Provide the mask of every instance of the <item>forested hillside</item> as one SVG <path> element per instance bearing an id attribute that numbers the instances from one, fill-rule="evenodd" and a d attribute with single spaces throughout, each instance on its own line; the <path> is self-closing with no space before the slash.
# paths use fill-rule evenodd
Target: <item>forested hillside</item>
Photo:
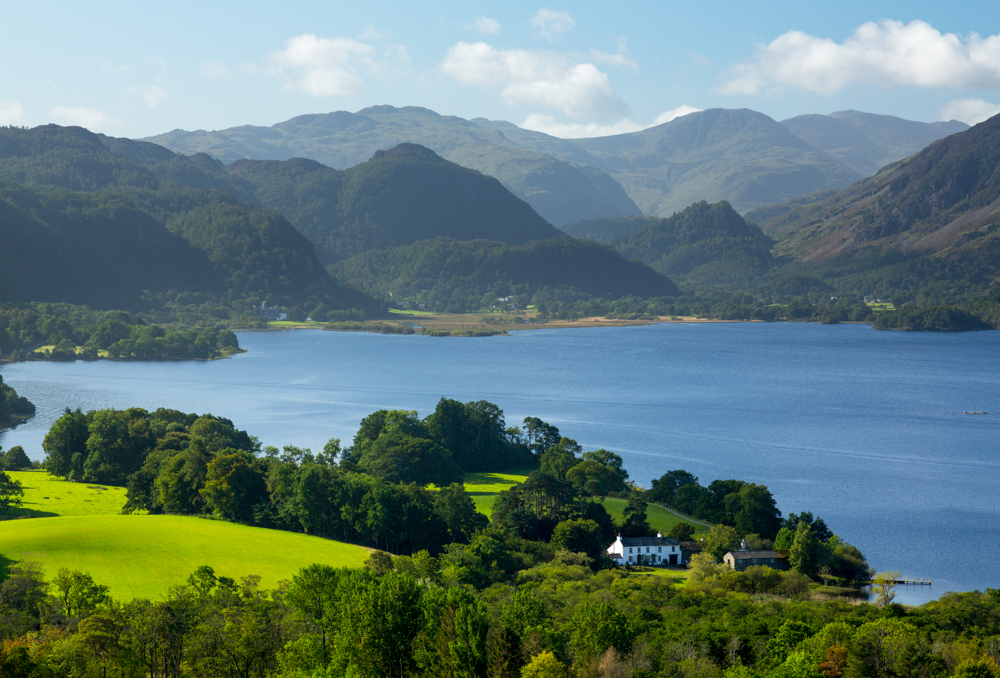
<path id="1" fill-rule="evenodd" d="M 145 294 L 197 292 L 214 294 L 223 304 L 300 303 L 311 297 L 331 308 L 378 308 L 376 301 L 331 279 L 317 259 L 313 245 L 279 214 L 238 199 L 229 192 L 190 187 L 163 177 L 107 148 L 101 138 L 80 128 L 48 126 L 28 130 L 0 128 L 0 209 L 6 218 L 0 221 L 7 253 L 12 255 L 0 272 L 2 301 L 66 301 L 109 307 L 134 302 Z M 135 153 L 146 153 L 154 162 L 192 165 L 165 156 L 170 152 L 123 141 Z M 188 172 L 199 178 L 205 172 Z"/>
<path id="2" fill-rule="evenodd" d="M 681 294 L 673 282 L 640 263 L 627 260 L 607 246 L 564 236 L 517 246 L 487 240 L 461 241 L 442 238 L 421 241 L 407 246 L 370 251 L 330 266 L 332 273 L 374 294 L 400 297 L 415 296 L 424 290 L 429 291 L 428 302 L 454 303 L 453 310 L 465 310 L 469 305 L 465 298 L 488 297 L 487 309 L 499 297 L 524 294 L 530 297 L 543 287 L 570 288 L 586 295 L 612 299 L 630 296 L 644 297 L 675 296 Z"/>
<path id="3" fill-rule="evenodd" d="M 327 263 L 373 250 L 410 244 L 420 240 L 439 237 L 467 240 L 483 239 L 518 245 L 534 240 L 556 237 L 560 234 L 527 204 L 509 192 L 497 180 L 445 160 L 424 147 L 406 143 L 377 153 L 368 161 L 341 172 L 308 160 L 298 159 L 283 162 L 240 160 L 227 167 L 228 173 L 252 186 L 257 202 L 285 214 L 319 249 L 322 257 Z"/>
<path id="4" fill-rule="evenodd" d="M 610 244 L 625 257 L 640 260 L 662 274 L 697 287 L 716 287 L 722 289 L 748 289 L 754 282 L 771 269 L 774 263 L 770 250 L 772 243 L 757 226 L 748 223 L 726 202 L 711 204 L 701 201 L 666 219 L 654 220 L 645 227 L 614 238 Z"/>

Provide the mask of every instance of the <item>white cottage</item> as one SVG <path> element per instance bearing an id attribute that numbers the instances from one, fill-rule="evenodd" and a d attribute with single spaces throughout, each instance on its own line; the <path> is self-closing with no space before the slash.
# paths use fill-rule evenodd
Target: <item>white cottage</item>
<path id="1" fill-rule="evenodd" d="M 616 540 L 607 550 L 609 556 L 617 563 L 624 565 L 673 565 L 684 564 L 680 543 L 676 538 L 663 536 L 659 531 L 656 537 L 643 537 L 633 538 L 618 536 Z"/>

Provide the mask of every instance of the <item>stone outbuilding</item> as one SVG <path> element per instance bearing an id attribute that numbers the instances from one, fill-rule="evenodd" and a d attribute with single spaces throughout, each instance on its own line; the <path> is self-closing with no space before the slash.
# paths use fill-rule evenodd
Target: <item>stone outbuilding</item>
<path id="1" fill-rule="evenodd" d="M 722 561 L 736 571 L 741 572 L 752 566 L 767 566 L 775 570 L 789 570 L 789 565 L 785 556 L 775 550 L 749 550 L 746 540 L 741 540 L 741 546 L 738 550 L 727 552 Z"/>

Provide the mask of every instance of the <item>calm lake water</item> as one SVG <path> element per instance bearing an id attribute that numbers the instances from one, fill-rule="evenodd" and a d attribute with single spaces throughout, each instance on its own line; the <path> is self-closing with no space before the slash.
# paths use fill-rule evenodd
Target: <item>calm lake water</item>
<path id="1" fill-rule="evenodd" d="M 41 439 L 65 407 L 167 407 L 226 416 L 268 445 L 295 445 L 319 450 L 331 436 L 350 441 L 361 418 L 379 408 L 415 409 L 426 416 L 442 396 L 468 401 L 486 398 L 502 407 L 511 425 L 528 416 L 540 416 L 589 449 L 603 447 L 621 453 L 632 478 L 643 485 L 670 469 L 685 468 L 706 484 L 715 478 L 735 478 L 767 484 L 785 513 L 809 510 L 823 517 L 834 531 L 863 550 L 874 568 L 935 580 L 933 587 L 902 589 L 897 600 L 917 604 L 948 591 L 1000 587 L 1000 567 L 993 555 L 1000 551 L 1000 332 L 950 334 L 878 332 L 860 325 L 772 324 L 752 323 L 524 331 L 504 338 L 443 338 L 307 331 L 240 334 L 240 343 L 250 351 L 227 361 L 176 363 L 23 363 L 2 367 L 3 378 L 38 405 L 38 417 L 0 437 L 0 447 L 22 444 L 32 458 L 42 458 Z"/>

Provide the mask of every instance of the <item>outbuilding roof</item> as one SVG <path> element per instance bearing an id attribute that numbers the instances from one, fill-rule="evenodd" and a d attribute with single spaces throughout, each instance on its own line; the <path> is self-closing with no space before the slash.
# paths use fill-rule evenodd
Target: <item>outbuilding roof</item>
<path id="1" fill-rule="evenodd" d="M 737 560 L 775 558 L 784 558 L 786 557 L 774 550 L 739 550 L 737 551 L 730 551 L 725 555 L 731 555 Z"/>

